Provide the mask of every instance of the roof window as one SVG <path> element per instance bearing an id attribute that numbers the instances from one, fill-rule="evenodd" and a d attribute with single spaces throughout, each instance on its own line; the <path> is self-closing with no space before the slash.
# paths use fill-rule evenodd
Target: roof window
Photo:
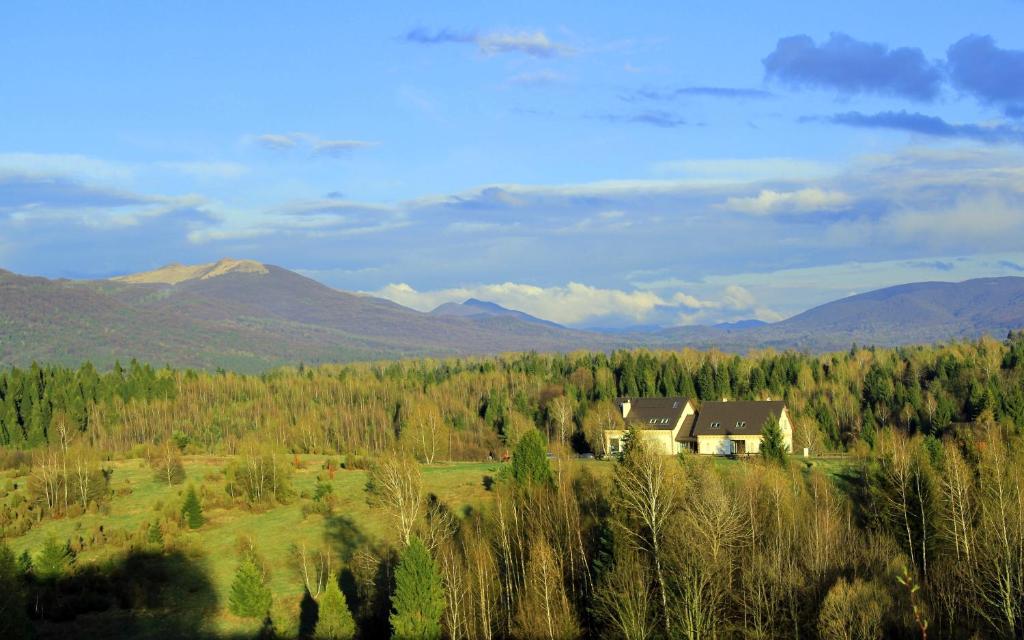
<path id="1" fill-rule="evenodd" d="M 720 422 L 713 422 L 710 424 L 710 428 L 715 429 L 719 428 L 720 426 Z"/>
<path id="2" fill-rule="evenodd" d="M 738 421 L 737 420 L 735 429 L 741 429 L 745 427 L 746 423 L 745 421 Z"/>

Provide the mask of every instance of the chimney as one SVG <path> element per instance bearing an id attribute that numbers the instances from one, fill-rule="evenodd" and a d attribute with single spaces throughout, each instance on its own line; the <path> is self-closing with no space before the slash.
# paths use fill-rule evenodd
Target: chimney
<path id="1" fill-rule="evenodd" d="M 631 400 L 627 398 L 622 401 L 621 405 L 622 415 L 623 419 L 627 418 L 629 413 L 631 409 Z"/>

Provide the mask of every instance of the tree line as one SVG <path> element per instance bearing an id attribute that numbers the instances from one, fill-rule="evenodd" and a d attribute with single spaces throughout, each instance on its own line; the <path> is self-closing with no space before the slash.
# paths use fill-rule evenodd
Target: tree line
<path id="1" fill-rule="evenodd" d="M 848 352 L 820 355 L 758 351 L 742 357 L 717 352 L 627 351 L 546 355 L 532 353 L 494 357 L 278 369 L 258 376 L 152 368 L 135 362 L 100 374 L 89 363 L 77 369 L 39 365 L 0 372 L 0 446 L 15 450 L 37 450 L 74 440 L 111 453 L 143 455 L 142 447 L 169 441 L 195 452 L 234 453 L 249 434 L 291 452 L 373 455 L 402 445 L 423 461 L 481 459 L 514 446 L 519 436 L 536 425 L 553 443 L 580 452 L 602 453 L 601 431 L 622 422 L 612 401 L 618 396 L 684 396 L 699 400 L 784 398 L 796 423 L 795 447 L 816 450 L 851 450 L 861 443 L 871 446 L 876 433 L 884 426 L 937 439 L 984 416 L 1019 429 L 1024 423 L 1024 334 L 1012 333 L 1006 338 L 892 349 L 851 348 Z"/>

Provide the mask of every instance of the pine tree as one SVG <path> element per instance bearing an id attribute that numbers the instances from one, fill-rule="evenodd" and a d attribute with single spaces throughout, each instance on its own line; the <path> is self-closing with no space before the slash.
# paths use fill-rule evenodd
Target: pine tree
<path id="1" fill-rule="evenodd" d="M 204 517 L 202 513 L 202 508 L 195 490 L 193 486 L 190 486 L 183 504 L 181 513 L 183 518 L 191 529 L 197 529 L 203 525 L 205 521 Z"/>
<path id="2" fill-rule="evenodd" d="M 51 536 L 46 539 L 43 547 L 34 563 L 34 574 L 43 581 L 55 581 L 63 576 L 72 562 L 72 556 L 66 544 L 58 543 L 55 537 Z"/>
<path id="3" fill-rule="evenodd" d="M 265 582 L 263 574 L 251 554 L 246 554 L 239 565 L 233 582 L 230 589 L 229 600 L 229 608 L 232 613 L 240 617 L 251 618 L 258 618 L 267 615 L 272 602 L 272 594 Z"/>
<path id="4" fill-rule="evenodd" d="M 164 543 L 164 539 L 162 530 L 159 521 L 155 521 L 150 524 L 148 530 L 147 539 L 149 543 L 155 546 L 162 547 Z"/>
<path id="5" fill-rule="evenodd" d="M 320 597 L 318 618 L 315 628 L 314 637 L 319 640 L 349 640 L 354 638 L 356 629 L 355 622 L 344 595 L 339 588 L 336 576 L 332 574 L 328 577 L 326 589 Z"/>
<path id="6" fill-rule="evenodd" d="M 22 573 L 19 569 L 18 563 L 13 553 L 5 543 L 0 543 L 0 638 L 15 640 L 30 637 L 31 628 L 26 612 L 24 591 L 22 583 Z"/>
<path id="7" fill-rule="evenodd" d="M 21 555 L 17 559 L 17 566 L 18 570 L 21 575 L 27 575 L 33 572 L 33 562 L 31 556 L 27 550 L 24 550 Z"/>
<path id="8" fill-rule="evenodd" d="M 392 612 L 390 619 L 394 632 L 394 637 L 403 640 L 434 640 L 441 637 L 441 626 L 440 622 L 445 603 L 442 582 L 435 563 L 423 542 L 414 536 L 402 554 L 395 572 L 395 591 L 392 597 Z"/>
<path id="9" fill-rule="evenodd" d="M 521 437 L 514 450 L 511 465 L 512 476 L 517 484 L 522 487 L 533 486 L 549 486 L 553 484 L 553 476 L 547 458 L 546 448 L 543 436 L 535 429 L 531 429 Z"/>
<path id="10" fill-rule="evenodd" d="M 778 418 L 772 414 L 765 422 L 761 432 L 762 438 L 760 445 L 760 452 L 764 460 L 778 465 L 784 467 L 788 466 L 788 448 L 785 443 L 784 435 L 781 429 Z"/>

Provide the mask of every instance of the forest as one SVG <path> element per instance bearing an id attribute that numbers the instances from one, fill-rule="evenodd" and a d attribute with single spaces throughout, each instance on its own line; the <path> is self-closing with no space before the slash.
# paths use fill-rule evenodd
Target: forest
<path id="1" fill-rule="evenodd" d="M 830 355 L 761 351 L 741 357 L 712 351 L 516 354 L 498 357 L 285 368 L 258 375 L 157 369 L 135 362 L 106 371 L 42 366 L 0 372 L 0 462 L 5 474 L 0 499 L 2 608 L 4 637 L 33 634 L 58 637 L 71 626 L 119 615 L 136 625 L 120 625 L 120 637 L 147 637 L 144 621 L 162 611 L 180 637 L 256 637 L 537 638 L 1024 638 L 1024 333 L 1004 338 L 890 349 L 856 347 Z M 601 431 L 622 426 L 615 396 L 678 395 L 697 399 L 785 399 L 794 423 L 794 448 L 812 457 L 722 460 L 691 455 L 659 456 L 632 437 L 620 459 L 603 459 Z M 226 589 L 202 571 L 203 543 L 225 534 L 233 517 L 268 523 L 290 508 L 300 520 L 292 541 L 272 539 L 257 530 L 236 537 Z M 149 581 L 182 581 L 188 612 L 143 597 Z M 160 491 L 154 514 L 127 527 L 114 526 L 121 504 Z M 437 479 L 469 476 L 464 496 Z M 307 533 L 331 526 L 336 545 Z"/>

